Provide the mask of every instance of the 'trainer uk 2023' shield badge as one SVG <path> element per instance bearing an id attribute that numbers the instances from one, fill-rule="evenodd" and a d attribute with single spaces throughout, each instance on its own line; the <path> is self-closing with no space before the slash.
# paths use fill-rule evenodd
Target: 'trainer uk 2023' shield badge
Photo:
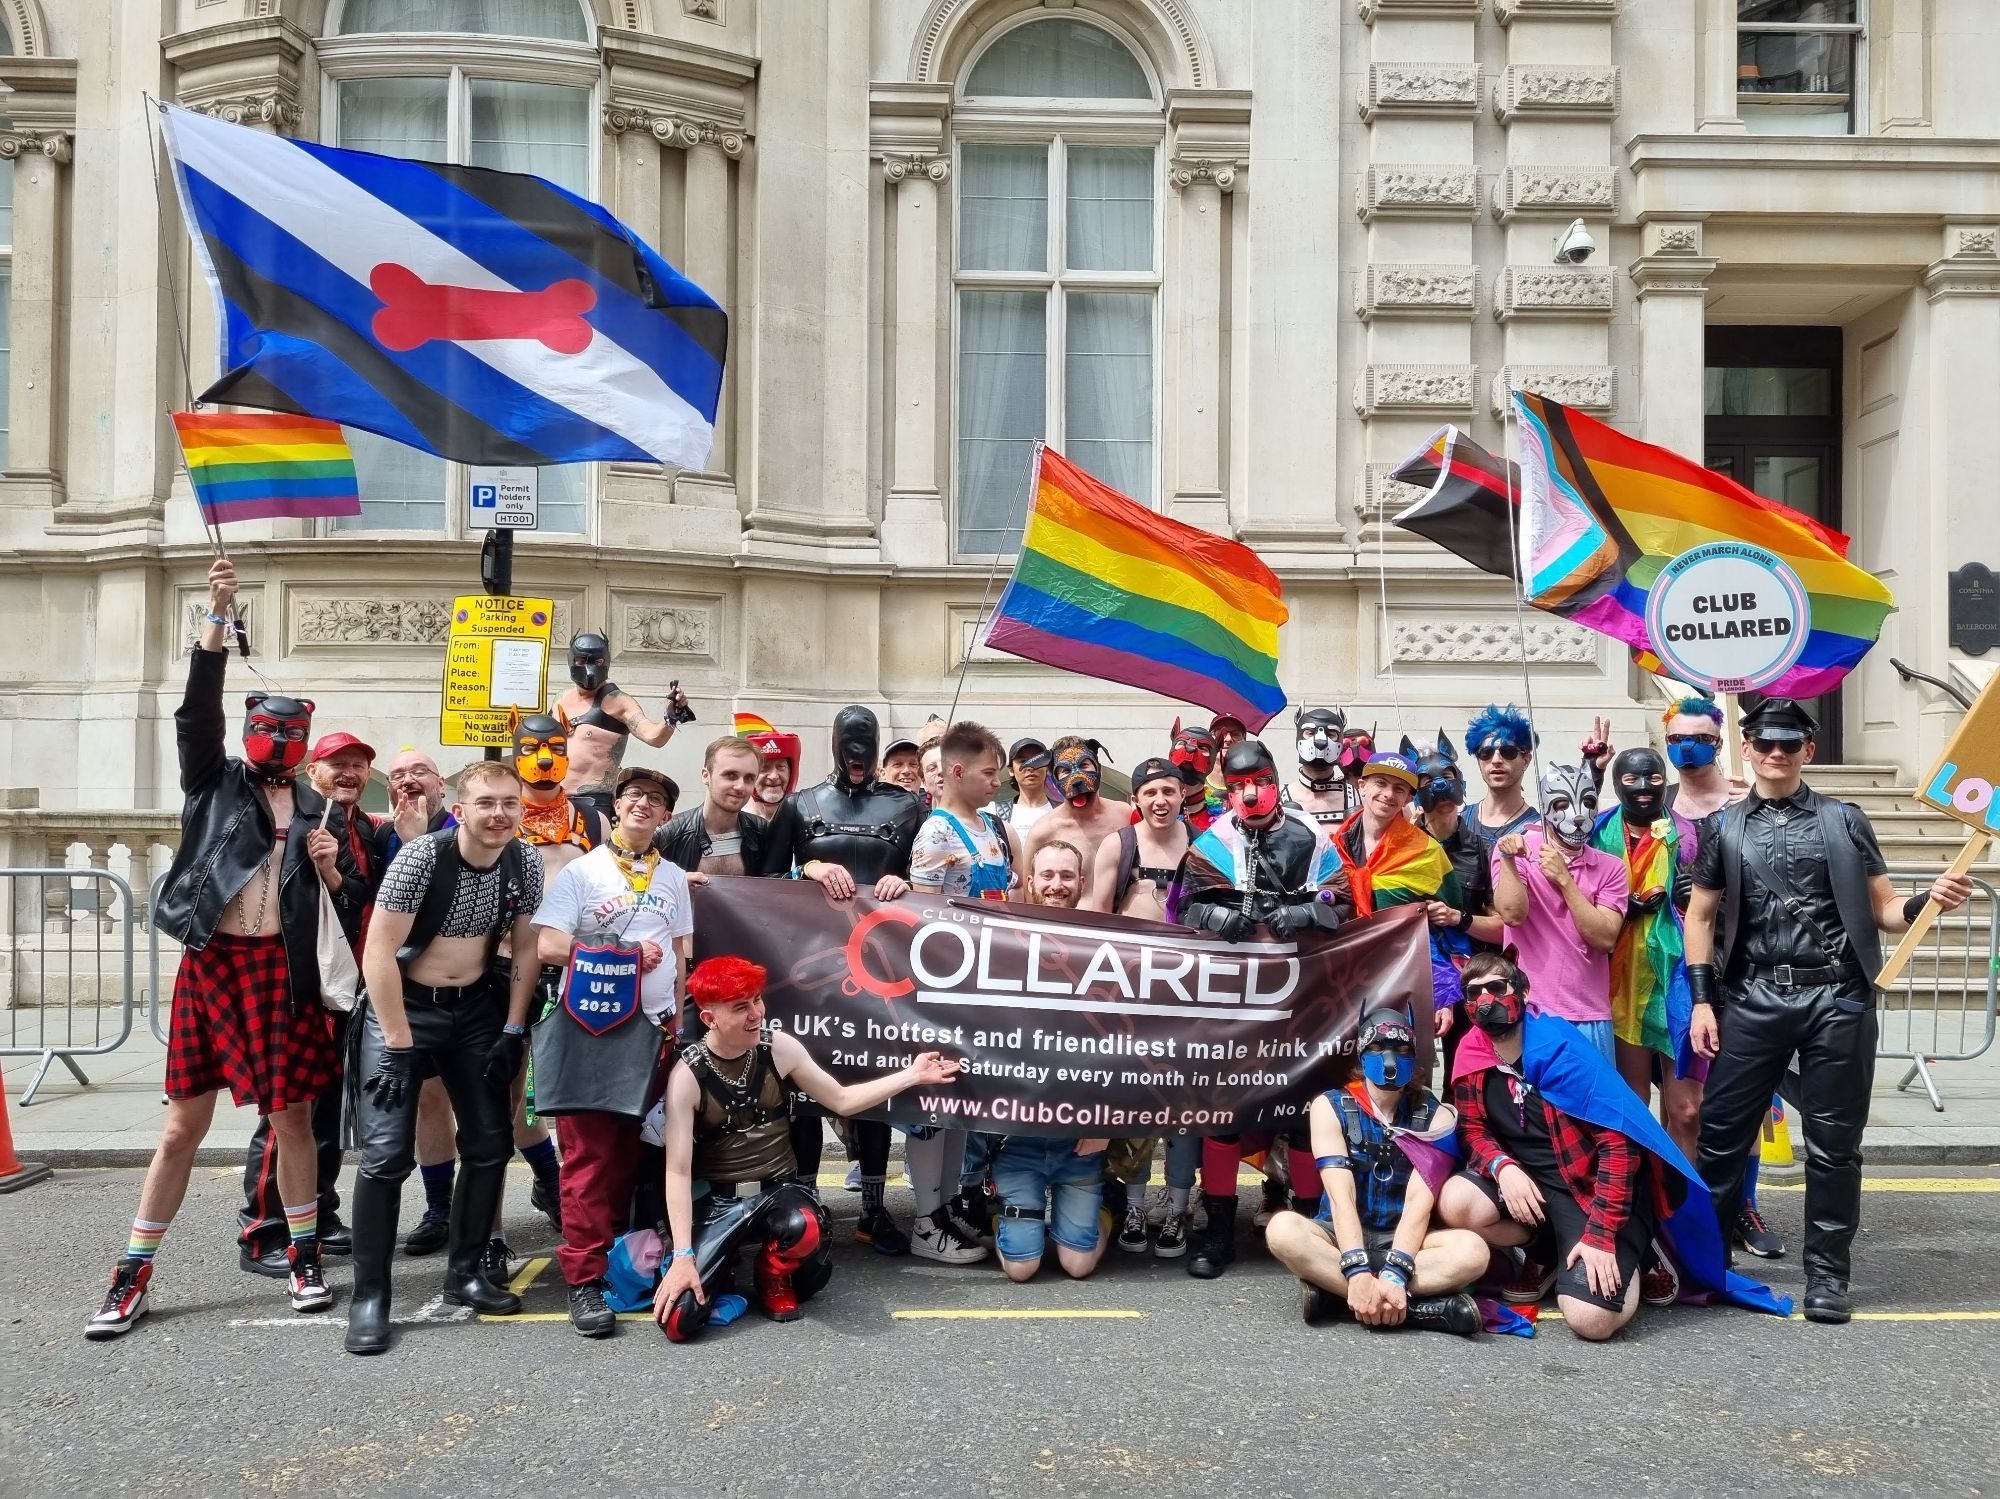
<path id="1" fill-rule="evenodd" d="M 579 1024 L 596 1036 L 603 1036 L 640 1012 L 641 953 L 638 949 L 618 946 L 595 947 L 577 946 L 573 952 L 564 994 L 564 1006 Z"/>

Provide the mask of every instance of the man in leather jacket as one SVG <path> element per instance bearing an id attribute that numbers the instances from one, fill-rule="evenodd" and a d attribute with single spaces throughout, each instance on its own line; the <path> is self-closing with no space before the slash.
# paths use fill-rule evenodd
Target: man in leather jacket
<path id="1" fill-rule="evenodd" d="M 733 735 L 712 741 L 705 753 L 702 773 L 703 797 L 700 804 L 672 818 L 655 836 L 654 848 L 688 874 L 754 874 L 760 871 L 770 823 L 754 811 L 756 786 L 764 761 L 758 746 L 745 736 Z"/>
<path id="2" fill-rule="evenodd" d="M 1847 1281 L 1861 1203 L 1861 1141 L 1871 1095 L 1877 1034 L 1873 980 L 1882 963 L 1878 934 L 1904 932 L 1928 898 L 1949 912 L 1971 896 L 1971 880 L 1948 872 L 1908 899 L 1895 892 L 1869 821 L 1857 807 L 1821 796 L 1802 783 L 1802 770 L 1813 760 L 1816 720 L 1790 698 L 1763 700 L 1741 719 L 1744 759 L 1756 779 L 1751 796 L 1724 809 L 1701 842 L 1684 932 L 1687 970 L 1694 1005 L 1689 1031 L 1694 1050 L 1711 1061 L 1701 1103 L 1699 1169 L 1717 1204 L 1740 1203 L 1749 1150 L 1791 1056 L 1799 1056 L 1805 1150 L 1804 1313 L 1810 1321 L 1844 1324 L 1852 1317 Z"/>
<path id="3" fill-rule="evenodd" d="M 877 900 L 895 900 L 907 892 L 911 848 L 927 812 L 921 800 L 905 789 L 876 780 L 881 734 L 875 714 L 864 706 L 851 705 L 837 713 L 832 730 L 833 770 L 826 780 L 790 793 L 770 822 L 757 873 L 783 877 L 796 865 L 801 876 L 819 883 L 831 898 L 844 901 L 866 886 Z M 854 1150 L 861 1168 L 862 1214 L 856 1227 L 856 1239 L 887 1255 L 907 1252 L 909 1241 L 883 1208 L 890 1130 L 884 1122 L 861 1120 L 852 1129 Z M 816 1180 L 825 1129 L 818 1108 L 795 1096 L 791 1143 L 802 1180 Z"/>
<path id="4" fill-rule="evenodd" d="M 1332 931 L 1341 919 L 1326 885 L 1341 867 L 1333 845 L 1303 813 L 1283 807 L 1277 768 L 1268 750 L 1259 740 L 1247 739 L 1225 750 L 1221 765 L 1229 809 L 1193 842 L 1182 866 L 1175 920 L 1235 943 L 1253 939 L 1262 927 L 1272 941 L 1292 941 L 1309 930 Z M 1218 1135 L 1203 1140 L 1203 1190 L 1208 1216 L 1207 1234 L 1188 1262 L 1189 1273 L 1198 1278 L 1219 1277 L 1233 1260 L 1237 1206 L 1236 1179 L 1247 1137 Z M 1289 1143 L 1292 1182 L 1309 1188 L 1319 1177 L 1303 1127 Z M 1248 1137 L 1253 1146 L 1273 1143 L 1267 1135 Z M 1294 1208 L 1310 1213 L 1317 1204 L 1297 1201 Z"/>
<path id="5" fill-rule="evenodd" d="M 268 1117 L 278 1140 L 278 1176 L 290 1237 L 288 1290 L 294 1310 L 319 1312 L 333 1303 L 320 1271 L 314 1100 L 340 1069 L 322 1002 L 317 951 L 324 889 L 349 941 L 369 895 L 349 850 L 345 815 L 295 774 L 306 754 L 313 704 L 259 691 L 246 698 L 242 760 L 226 755 L 223 695 L 229 610 L 238 586 L 232 563 L 218 557 L 209 570 L 209 605 L 190 661 L 187 690 L 175 717 L 183 794 L 182 837 L 155 911 L 156 924 L 185 948 L 175 985 L 167 1064 L 168 1113 L 141 1194 L 126 1253 L 119 1261 L 101 1308 L 85 1328 L 92 1341 L 118 1337 L 146 1314 L 154 1253 L 182 1201 L 221 1088 Z"/>

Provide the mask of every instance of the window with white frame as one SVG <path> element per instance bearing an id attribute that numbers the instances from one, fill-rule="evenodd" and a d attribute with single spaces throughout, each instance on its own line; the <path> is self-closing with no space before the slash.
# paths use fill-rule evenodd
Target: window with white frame
<path id="1" fill-rule="evenodd" d="M 985 555 L 1014 551 L 1026 516 L 1033 445 L 1044 439 L 1086 470 L 1144 505 L 1158 502 L 1156 379 L 1161 255 L 1157 184 L 1162 119 L 1153 83 L 1130 45 L 1101 26 L 1074 17 L 1044 17 L 1005 31 L 974 62 L 965 77 L 955 118 L 957 168 L 956 271 L 955 535 L 958 554 Z"/>
<path id="2" fill-rule="evenodd" d="M 1737 0 L 1737 88 L 1739 115 L 1752 133 L 1841 135 L 1859 133 L 1863 127 L 1859 109 L 1862 94 L 1865 0 Z"/>
<path id="3" fill-rule="evenodd" d="M 342 146 L 411 158 L 532 173 L 587 197 L 594 197 L 596 94 L 600 67 L 581 0 L 345 0 L 317 51 L 327 79 L 328 140 Z M 332 522 L 339 529 L 458 535 L 463 527 L 465 468 L 383 437 L 348 429 L 364 504 L 361 515 Z M 583 534 L 590 465 L 558 465 L 539 470 L 540 532 Z"/>

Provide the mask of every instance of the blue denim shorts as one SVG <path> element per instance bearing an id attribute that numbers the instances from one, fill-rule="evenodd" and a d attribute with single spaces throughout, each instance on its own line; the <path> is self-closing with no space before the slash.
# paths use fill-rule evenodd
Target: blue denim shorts
<path id="1" fill-rule="evenodd" d="M 993 1162 L 993 1178 L 1004 1207 L 1046 1211 L 1047 1219 L 1000 1216 L 996 1238 L 999 1255 L 1013 1261 L 1037 1260 L 1044 1252 L 1046 1236 L 1053 1236 L 1058 1244 L 1086 1254 L 1097 1250 L 1103 1231 L 1100 1216 L 1103 1194 L 1103 1151 L 1078 1157 L 1073 1140 L 1009 1136 Z"/>

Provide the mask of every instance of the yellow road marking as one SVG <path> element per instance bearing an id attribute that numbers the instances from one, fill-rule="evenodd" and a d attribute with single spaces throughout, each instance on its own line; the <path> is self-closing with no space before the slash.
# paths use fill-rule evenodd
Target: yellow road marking
<path id="1" fill-rule="evenodd" d="M 1093 1320 L 1142 1320 L 1146 1314 L 1137 1310 L 1081 1309 L 902 1309 L 891 1312 L 893 1320 L 1030 1320 L 1053 1319 Z"/>
<path id="2" fill-rule="evenodd" d="M 2000 1310 L 1958 1310 L 1926 1312 L 1855 1312 L 1852 1319 L 1859 1321 L 1903 1322 L 1977 1322 L 2000 1321 Z M 1794 1320 L 1804 1320 L 1802 1314 L 1794 1313 Z"/>
<path id="3" fill-rule="evenodd" d="M 2000 1193 L 2000 1179 L 1923 1178 L 1887 1178 L 1864 1180 L 1863 1192 L 1896 1193 Z M 1805 1183 L 1777 1183 L 1759 1180 L 1758 1193 L 1804 1193 Z"/>
<path id="4" fill-rule="evenodd" d="M 510 1280 L 508 1288 L 514 1295 L 523 1295 L 533 1286 L 540 1275 L 552 1262 L 551 1257 L 532 1257 Z"/>

